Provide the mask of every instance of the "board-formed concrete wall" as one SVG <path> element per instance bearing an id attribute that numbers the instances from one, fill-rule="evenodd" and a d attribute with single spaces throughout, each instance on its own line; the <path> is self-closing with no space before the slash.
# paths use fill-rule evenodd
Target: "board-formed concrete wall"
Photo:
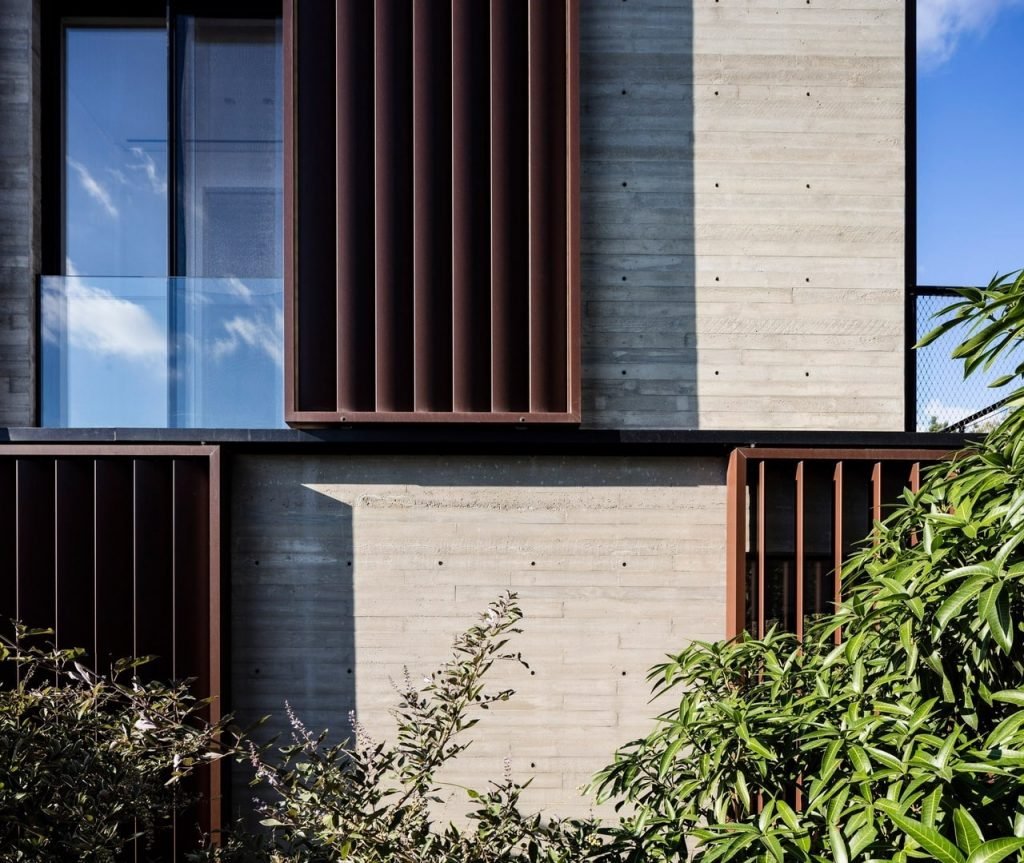
<path id="1" fill-rule="evenodd" d="M 530 671 L 508 668 L 493 679 L 518 690 L 514 700 L 487 713 L 473 733 L 476 741 L 447 779 L 479 788 L 502 776 L 502 759 L 508 754 L 517 779 L 534 778 L 527 804 L 560 813 L 586 814 L 589 805 L 575 791 L 611 758 L 614 748 L 651 728 L 645 670 L 690 639 L 722 637 L 725 623 L 725 463 L 719 459 L 248 456 L 233 458 L 231 488 L 231 694 L 242 719 L 273 712 L 279 729 L 286 698 L 314 729 L 328 727 L 345 736 L 351 708 L 378 738 L 393 733 L 387 710 L 396 702 L 389 678 L 399 679 L 404 663 L 417 682 L 446 657 L 451 638 L 503 591 L 517 591 L 526 618 L 513 645 L 530 662 Z M 252 793 L 236 780 L 236 800 L 247 801 Z M 463 802 L 454 790 L 453 814 Z"/>
<path id="2" fill-rule="evenodd" d="M 584 425 L 595 427 L 896 430 L 903 424 L 904 0 L 582 0 L 580 7 L 583 362 Z M 0 0 L 0 426 L 31 424 L 35 416 L 35 290 L 39 270 L 38 201 L 39 184 L 38 9 L 42 0 Z"/>
<path id="3" fill-rule="evenodd" d="M 895 0 L 586 0 L 581 3 L 581 98 L 585 424 L 602 427 L 897 430 L 903 424 L 904 58 L 905 1 Z"/>
<path id="4" fill-rule="evenodd" d="M 35 420 L 35 287 L 39 264 L 38 226 L 39 154 L 38 118 L 33 108 L 35 86 L 38 80 L 37 5 L 33 0 L 0 0 L 0 426 L 30 426 Z"/>

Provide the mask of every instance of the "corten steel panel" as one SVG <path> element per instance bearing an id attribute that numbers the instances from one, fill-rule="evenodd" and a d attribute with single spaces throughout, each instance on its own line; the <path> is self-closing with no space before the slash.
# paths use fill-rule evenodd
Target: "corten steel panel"
<path id="1" fill-rule="evenodd" d="M 766 607 L 766 581 L 773 561 L 783 549 L 770 548 L 765 523 L 770 513 L 775 512 L 783 498 L 795 499 L 789 532 L 795 555 L 795 631 L 802 636 L 806 614 L 810 613 L 804 604 L 809 592 L 816 597 L 831 580 L 836 605 L 841 601 L 840 565 L 853 546 L 869 535 L 873 521 L 886 516 L 886 507 L 896 502 L 904 487 L 918 488 L 920 463 L 934 463 L 954 455 L 947 450 L 819 449 L 756 448 L 734 450 L 730 457 L 727 479 L 727 637 L 737 637 L 750 627 L 757 634 L 764 634 L 768 615 Z M 821 538 L 810 532 L 810 517 L 817 512 L 832 522 L 823 528 L 830 536 Z M 779 487 L 779 469 L 791 466 L 792 486 Z M 748 578 L 754 600 L 750 623 L 747 619 Z M 833 573 L 823 572 L 827 558 Z M 775 524 L 776 542 L 779 538 L 779 524 Z M 768 467 L 775 469 L 769 478 Z"/>
<path id="2" fill-rule="evenodd" d="M 57 646 L 85 648 L 84 661 L 106 675 L 113 659 L 155 653 L 158 660 L 142 669 L 145 675 L 168 679 L 196 678 L 196 695 L 214 699 L 206 710 L 213 720 L 220 715 L 219 461 L 216 447 L 109 446 L 105 447 L 0 445 L 0 621 L 19 619 L 28 626 L 54 628 Z M 196 781 L 206 794 L 202 809 L 191 817 L 206 831 L 220 827 L 220 767 L 215 765 Z M 183 821 L 179 836 L 196 835 L 193 826 Z"/>
<path id="3" fill-rule="evenodd" d="M 285 266 L 286 420 L 298 426 L 350 422 L 579 422 L 579 279 L 578 0 L 286 0 L 284 7 L 285 77 Z"/>

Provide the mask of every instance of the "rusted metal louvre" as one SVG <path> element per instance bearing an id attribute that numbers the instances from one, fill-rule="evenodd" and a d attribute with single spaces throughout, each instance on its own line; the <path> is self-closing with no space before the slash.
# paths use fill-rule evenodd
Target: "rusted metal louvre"
<path id="1" fill-rule="evenodd" d="M 153 655 L 157 658 L 139 673 L 160 680 L 195 678 L 195 695 L 213 699 L 207 711 L 212 719 L 220 713 L 219 452 L 211 447 L 110 447 L 4 446 L 0 448 L 0 621 L 11 636 L 8 620 L 16 619 L 31 627 L 54 629 L 52 640 L 59 648 L 81 647 L 87 651 L 83 661 L 105 675 L 116 658 Z M 197 780 L 204 801 L 199 812 L 182 816 L 181 824 L 154 849 L 139 849 L 139 860 L 175 859 L 176 843 L 194 839 L 196 819 L 206 832 L 220 828 L 221 782 L 219 765 L 212 765 Z"/>
<path id="2" fill-rule="evenodd" d="M 294 424 L 413 421 L 579 422 L 579 385 L 577 0 L 286 0 L 284 7 L 285 78 L 286 420 Z"/>
<path id="3" fill-rule="evenodd" d="M 746 631 L 758 638 L 774 626 L 802 637 L 806 626 L 816 616 L 833 610 L 842 600 L 841 565 L 854 546 L 870 536 L 874 523 L 883 519 L 905 488 L 918 489 L 921 465 L 934 463 L 950 455 L 945 450 L 896 450 L 760 449 L 736 449 L 730 459 L 728 477 L 728 521 L 727 634 L 730 638 Z"/>

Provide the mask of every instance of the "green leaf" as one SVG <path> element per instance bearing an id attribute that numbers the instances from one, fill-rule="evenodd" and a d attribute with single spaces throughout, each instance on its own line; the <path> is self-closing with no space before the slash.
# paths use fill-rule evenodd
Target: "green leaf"
<path id="1" fill-rule="evenodd" d="M 978 594 L 991 579 L 991 574 L 987 569 L 983 574 L 975 575 L 969 579 L 948 598 L 942 604 L 936 614 L 936 623 L 941 632 L 972 598 Z"/>
<path id="2" fill-rule="evenodd" d="M 966 863 L 964 856 L 949 840 L 933 827 L 929 827 L 896 811 L 887 810 L 886 814 L 901 831 L 930 854 L 940 863 Z"/>
<path id="3" fill-rule="evenodd" d="M 1003 583 L 999 582 L 992 587 L 985 591 L 979 604 L 979 610 L 984 620 L 989 626 L 992 635 L 1004 653 L 1010 654 L 1013 638 L 1013 633 L 1010 617 L 1009 601 L 1003 588 Z"/>
<path id="4" fill-rule="evenodd" d="M 953 820 L 956 838 L 958 846 L 970 854 L 984 842 L 984 837 L 978 824 L 968 811 L 962 807 L 957 807 L 953 814 Z"/>
<path id="5" fill-rule="evenodd" d="M 993 693 L 991 697 L 993 701 L 997 701 L 1014 704 L 1020 706 L 1024 706 L 1024 690 L 1020 689 L 1014 690 L 1003 690 Z"/>
<path id="6" fill-rule="evenodd" d="M 828 828 L 829 837 L 835 863 L 848 863 L 849 859 L 848 852 L 843 836 L 838 826 L 834 824 L 830 824 Z"/>
<path id="7" fill-rule="evenodd" d="M 997 863 L 1016 851 L 1024 848 L 1024 839 L 1007 837 L 993 840 L 986 842 L 975 849 L 970 854 L 967 863 Z"/>

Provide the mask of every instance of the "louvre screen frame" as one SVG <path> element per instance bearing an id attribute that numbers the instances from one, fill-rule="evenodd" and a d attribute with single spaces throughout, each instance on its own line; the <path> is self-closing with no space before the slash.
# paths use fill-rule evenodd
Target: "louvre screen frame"
<path id="1" fill-rule="evenodd" d="M 352 290 L 345 298 L 337 274 L 345 264 L 337 254 L 340 219 L 334 221 L 335 276 L 333 306 L 323 312 L 334 316 L 334 352 L 323 349 L 314 364 L 301 348 L 302 316 L 299 299 L 303 286 L 303 257 L 301 232 L 304 221 L 300 202 L 303 150 L 300 138 L 299 101 L 310 97 L 299 93 L 300 34 L 299 17 L 313 0 L 283 0 L 284 128 L 284 390 L 284 419 L 288 425 L 299 428 L 355 423 L 580 424 L 581 418 L 580 176 L 579 66 L 579 0 L 531 0 L 530 9 L 544 9 L 555 1 L 564 12 L 564 124 L 558 135 L 564 135 L 564 163 L 557 169 L 564 178 L 564 213 L 553 214 L 566 228 L 558 242 L 566 257 L 559 271 L 564 281 L 564 308 L 555 313 L 564 317 L 564 329 L 558 325 L 544 344 L 534 346 L 537 315 L 528 313 L 528 332 L 521 335 L 529 382 L 541 377 L 556 381 L 564 375 L 564 411 L 560 404 L 537 406 L 532 402 L 514 411 L 495 404 L 503 387 L 494 385 L 495 376 L 505 373 L 491 342 L 487 357 L 474 356 L 474 364 L 487 367 L 490 409 L 459 405 L 457 371 L 452 371 L 451 409 L 396 409 L 385 404 L 386 409 L 346 409 L 341 398 L 343 367 L 339 308 L 358 294 Z M 339 146 L 337 105 L 343 100 L 336 86 L 339 79 L 338 36 L 334 54 L 335 80 L 320 87 L 334 115 L 334 149 L 337 157 Z M 335 389 L 335 404 L 304 404 L 303 385 L 322 374 L 317 384 L 323 394 Z M 352 2 L 364 2 L 370 7 L 375 26 L 379 6 L 387 6 L 390 0 L 335 0 L 329 5 L 350 17 Z M 560 341 L 564 342 L 564 356 L 555 367 L 538 369 L 534 354 L 542 356 L 553 343 L 561 353 Z M 322 261 L 319 268 L 307 258 L 307 285 L 327 270 Z M 380 403 L 380 349 L 374 358 L 375 402 Z M 407 355 L 420 356 L 424 346 L 414 343 L 395 347 Z M 548 313 L 562 305 L 562 286 L 556 286 Z M 418 402 L 421 386 L 414 373 L 408 384 Z M 431 0 L 448 6 L 452 16 L 459 0 Z M 529 175 L 536 161 L 527 150 L 525 169 Z M 339 186 L 338 164 L 330 165 L 334 187 Z M 457 250 L 462 239 L 452 230 L 451 245 Z M 458 324 L 461 312 L 452 306 L 451 321 Z M 377 253 L 373 247 L 360 251 L 372 260 Z M 534 61 L 528 59 L 525 74 L 529 81 Z M 486 182 L 491 193 L 491 165 L 488 161 Z M 496 9 L 504 0 L 490 0 L 488 10 Z M 490 328 L 504 325 L 491 314 Z M 491 284 L 487 286 L 492 310 L 494 303 Z M 332 292 L 321 285 L 317 292 L 325 296 Z M 412 65 L 414 80 L 418 74 L 414 56 Z M 530 234 L 533 222 L 528 220 L 524 229 Z M 414 163 L 412 173 L 415 187 L 417 171 Z M 376 333 L 383 324 L 375 317 Z M 525 290 L 533 293 L 532 278 Z M 488 115 L 488 130 L 495 121 Z M 410 2 L 410 9 L 423 8 Z M 487 249 L 495 244 L 492 235 Z"/>
<path id="2" fill-rule="evenodd" d="M 765 525 L 766 484 L 763 480 L 765 465 L 774 461 L 791 463 L 794 468 L 795 505 L 794 550 L 799 586 L 805 555 L 803 515 L 805 504 L 803 497 L 804 465 L 809 462 L 828 464 L 834 467 L 833 481 L 837 490 L 837 506 L 834 516 L 839 529 L 833 530 L 833 559 L 837 569 L 842 562 L 843 464 L 851 462 L 872 464 L 871 489 L 872 517 L 878 521 L 881 516 L 881 466 L 888 462 L 910 464 L 908 475 L 910 487 L 916 491 L 919 484 L 921 462 L 932 464 L 955 457 L 956 450 L 945 449 L 851 448 L 812 448 L 746 447 L 733 450 L 727 463 L 726 516 L 726 607 L 725 638 L 739 638 L 746 630 L 746 586 L 748 559 L 747 541 L 750 508 L 756 507 L 758 526 Z M 765 575 L 765 551 L 762 540 L 764 530 L 759 530 L 757 553 L 758 578 L 763 580 Z M 751 470 L 759 471 L 758 496 L 747 501 L 748 477 Z M 802 628 L 802 590 L 797 589 L 798 630 Z M 759 623 L 765 619 L 763 589 L 758 592 L 758 601 L 763 604 L 756 613 Z M 841 584 L 838 577 L 835 581 L 835 602 L 841 601 Z"/>
<path id="3" fill-rule="evenodd" d="M 93 465 L 93 495 L 97 494 L 97 464 L 102 461 L 108 465 L 123 459 L 130 467 L 137 460 L 170 462 L 172 495 L 177 493 L 176 461 L 199 462 L 206 471 L 206 559 L 205 610 L 191 628 L 183 624 L 181 632 L 174 630 L 174 663 L 178 655 L 178 636 L 187 630 L 195 638 L 191 646 L 203 667 L 196 696 L 209 700 L 206 710 L 209 721 L 217 722 L 225 715 L 222 640 L 222 496 L 221 447 L 215 445 L 79 444 L 0 444 L 0 462 L 12 461 L 16 467 L 22 459 L 51 459 L 57 472 L 62 462 L 86 461 Z M 218 843 L 223 823 L 223 773 L 221 760 L 205 766 L 197 778 L 203 797 L 197 813 L 201 829 Z M 172 547 L 171 576 L 175 586 L 182 577 L 176 561 L 179 549 L 173 530 L 169 541 Z M 93 499 L 91 534 L 94 549 L 100 535 L 100 515 L 95 508 L 98 498 Z M 136 499 L 134 468 L 131 487 L 133 522 L 148 501 Z M 117 641 L 105 633 L 102 640 L 98 630 L 101 620 L 99 608 L 94 605 L 95 644 Z M 55 620 L 59 620 L 57 609 L 59 579 L 56 556 L 53 561 L 55 577 L 53 596 Z M 52 500 L 55 519 L 58 503 L 56 473 Z M 18 505 L 14 503 L 15 532 L 20 534 L 22 527 L 18 522 Z M 21 560 L 16 558 L 14 577 L 16 584 Z M 171 509 L 171 520 L 178 519 L 178 509 Z M 21 602 L 16 586 L 16 602 Z M 98 594 L 94 594 L 93 601 L 98 604 Z M 94 570 L 98 563 L 95 559 L 91 565 Z"/>

